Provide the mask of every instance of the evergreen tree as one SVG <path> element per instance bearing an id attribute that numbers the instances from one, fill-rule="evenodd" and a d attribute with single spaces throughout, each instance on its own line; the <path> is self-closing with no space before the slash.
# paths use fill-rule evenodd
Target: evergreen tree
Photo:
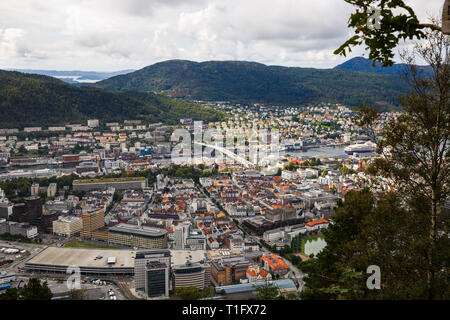
<path id="1" fill-rule="evenodd" d="M 53 296 L 53 295 L 50 289 L 49 289 L 46 281 L 42 283 L 39 279 L 35 278 L 31 278 L 29 281 L 20 292 L 20 299 L 23 300 L 50 300 Z"/>

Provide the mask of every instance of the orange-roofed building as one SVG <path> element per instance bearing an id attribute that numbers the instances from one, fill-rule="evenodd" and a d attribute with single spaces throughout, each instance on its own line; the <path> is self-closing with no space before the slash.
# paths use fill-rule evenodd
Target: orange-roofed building
<path id="1" fill-rule="evenodd" d="M 305 224 L 307 225 L 305 226 L 307 231 L 312 231 L 327 228 L 329 224 L 329 221 L 325 219 L 320 219 L 322 220 L 311 221 Z"/>
<path id="2" fill-rule="evenodd" d="M 297 160 L 293 160 L 289 162 L 292 164 L 300 165 L 304 163 L 305 162 Z"/>
<path id="3" fill-rule="evenodd" d="M 246 276 L 250 283 L 261 281 L 268 281 L 272 280 L 272 276 L 270 273 L 263 269 L 258 266 L 251 266 L 247 269 Z"/>
<path id="4" fill-rule="evenodd" d="M 274 254 L 270 254 L 272 255 L 263 256 L 261 259 L 262 263 L 263 263 L 264 269 L 268 270 L 274 274 L 283 275 L 285 275 L 288 271 L 289 273 L 289 267 L 284 260 L 280 257 Z"/>
<path id="5" fill-rule="evenodd" d="M 281 180 L 282 179 L 278 176 L 274 176 L 276 177 L 273 177 L 273 180 L 277 182 L 280 182 Z"/>

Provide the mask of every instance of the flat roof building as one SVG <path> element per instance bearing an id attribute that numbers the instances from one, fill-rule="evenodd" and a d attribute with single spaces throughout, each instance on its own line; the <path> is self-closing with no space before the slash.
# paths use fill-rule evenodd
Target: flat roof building
<path id="1" fill-rule="evenodd" d="M 263 281 L 245 284 L 240 284 L 225 286 L 220 286 L 215 288 L 216 295 L 220 296 L 226 300 L 230 300 L 253 299 L 257 297 L 255 293 L 258 287 L 262 287 L 267 285 L 276 287 L 280 294 L 295 293 L 297 292 L 297 288 L 293 280 L 289 279 L 282 279 L 284 280 L 268 281 Z"/>
<path id="2" fill-rule="evenodd" d="M 111 275 L 122 274 L 134 275 L 134 260 L 135 252 L 128 250 L 112 250 L 90 249 L 68 248 L 49 247 L 25 263 L 25 269 L 32 271 L 56 273 L 66 273 L 68 267 L 73 266 L 79 266 L 81 274 L 100 275 Z M 108 263 L 111 257 L 115 257 L 116 262 L 113 264 Z"/>
<path id="3" fill-rule="evenodd" d="M 126 190 L 131 189 L 138 190 L 143 189 L 148 187 L 148 180 L 144 177 L 137 177 L 135 178 L 121 178 L 99 179 L 81 180 L 77 180 L 73 181 L 73 190 L 79 190 L 88 191 L 101 189 L 106 190 L 111 187 L 115 188 L 117 190 Z"/>
<path id="4" fill-rule="evenodd" d="M 57 221 L 53 221 L 53 233 L 57 235 L 68 237 L 70 237 L 81 232 L 82 228 L 83 225 L 82 220 L 80 217 L 70 216 L 60 216 Z"/>
<path id="5" fill-rule="evenodd" d="M 159 297 L 169 297 L 169 291 L 170 267 L 168 264 L 161 262 L 153 261 L 147 263 L 145 271 L 145 291 L 148 297 L 154 298 Z"/>
<path id="6" fill-rule="evenodd" d="M 211 270 L 209 264 L 194 263 L 188 262 L 182 265 L 178 265 L 173 268 L 173 288 L 190 287 L 194 287 L 201 290 L 205 289 L 206 287 L 210 285 L 210 278 Z"/>
<path id="7" fill-rule="evenodd" d="M 136 254 L 134 263 L 135 285 L 136 290 L 141 290 L 146 292 L 148 296 L 156 296 L 161 295 L 168 296 L 169 292 L 169 278 L 171 262 L 171 255 L 169 250 L 148 250 L 146 251 L 138 251 Z M 152 284 L 156 286 L 158 290 L 151 290 Z M 162 283 L 164 283 L 164 294 L 162 294 Z"/>
<path id="8" fill-rule="evenodd" d="M 211 262 L 211 274 L 212 278 L 217 285 L 230 285 L 235 282 L 246 276 L 246 272 L 251 263 L 250 261 L 243 257 L 227 257 L 229 258 L 216 259 Z"/>
<path id="9" fill-rule="evenodd" d="M 168 242 L 167 244 L 168 232 L 164 229 L 154 228 L 150 227 L 140 226 L 125 224 L 120 224 L 110 228 L 108 234 L 108 239 L 109 243 L 124 246 L 141 248 L 148 249 L 163 249 L 167 248 Z"/>

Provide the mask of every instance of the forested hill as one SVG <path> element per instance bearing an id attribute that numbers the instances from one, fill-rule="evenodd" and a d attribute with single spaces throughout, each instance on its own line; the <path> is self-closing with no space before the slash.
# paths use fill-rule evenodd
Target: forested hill
<path id="1" fill-rule="evenodd" d="M 197 120 L 213 121 L 221 117 L 219 113 L 211 109 L 195 104 L 188 103 L 152 93 L 132 92 L 126 92 L 114 93 L 91 87 L 76 87 L 59 80 L 46 76 L 4 71 L 0 71 L 0 128 L 20 128 L 26 126 L 44 126 L 62 125 L 68 123 L 80 123 L 92 118 L 104 121 L 120 121 L 130 119 L 134 119 L 171 124 L 177 124 L 180 118 L 190 117 Z"/>
<path id="2" fill-rule="evenodd" d="M 400 63 L 392 66 L 386 67 L 382 66 L 379 62 L 376 62 L 374 66 L 372 61 L 363 57 L 357 57 L 349 60 L 344 63 L 339 65 L 334 68 L 337 69 L 353 71 L 357 71 L 390 75 L 402 75 L 409 71 L 408 65 Z M 429 76 L 432 74 L 432 70 L 430 66 L 420 66 L 416 65 L 417 69 L 421 72 L 423 76 Z"/>
<path id="3" fill-rule="evenodd" d="M 178 97 L 186 97 L 202 100 L 222 100 L 238 102 L 257 102 L 273 104 L 301 105 L 323 101 L 342 103 L 353 106 L 365 103 L 382 107 L 398 105 L 398 96 L 408 91 L 408 85 L 397 76 L 391 75 L 368 73 L 337 69 L 320 69 L 272 66 L 249 62 L 229 61 L 220 62 L 214 61 L 201 63 L 179 60 L 171 60 L 153 65 L 132 73 L 118 76 L 97 83 L 93 86 L 113 91 L 130 90 L 161 92 Z"/>

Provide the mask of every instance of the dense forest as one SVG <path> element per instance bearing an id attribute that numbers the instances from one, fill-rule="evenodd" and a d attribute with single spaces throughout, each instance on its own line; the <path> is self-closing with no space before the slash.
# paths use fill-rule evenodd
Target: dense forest
<path id="1" fill-rule="evenodd" d="M 5 128 L 32 126 L 46 126 L 63 125 L 67 123 L 84 123 L 89 119 L 94 118 L 103 121 L 121 121 L 129 119 L 143 120 L 149 122 L 163 122 L 169 124 L 177 124 L 179 119 L 189 117 L 197 120 L 214 121 L 219 119 L 223 116 L 214 110 L 196 104 L 188 103 L 152 93 L 126 92 L 114 93 L 91 87 L 76 87 L 56 79 L 41 75 L 24 74 L 15 72 L 0 71 L 0 127 Z"/>
<path id="2" fill-rule="evenodd" d="M 399 105 L 398 96 L 409 91 L 408 85 L 397 76 L 336 69 L 293 68 L 276 66 L 267 66 L 259 63 L 231 61 L 198 63 L 189 61 L 173 60 L 153 65 L 132 73 L 118 76 L 99 82 L 93 86 L 113 91 L 132 90 L 162 92 L 172 96 L 204 100 L 233 101 L 231 102 L 301 105 L 323 101 L 341 103 L 351 106 L 357 106 L 363 103 L 379 106 L 379 110 Z"/>

